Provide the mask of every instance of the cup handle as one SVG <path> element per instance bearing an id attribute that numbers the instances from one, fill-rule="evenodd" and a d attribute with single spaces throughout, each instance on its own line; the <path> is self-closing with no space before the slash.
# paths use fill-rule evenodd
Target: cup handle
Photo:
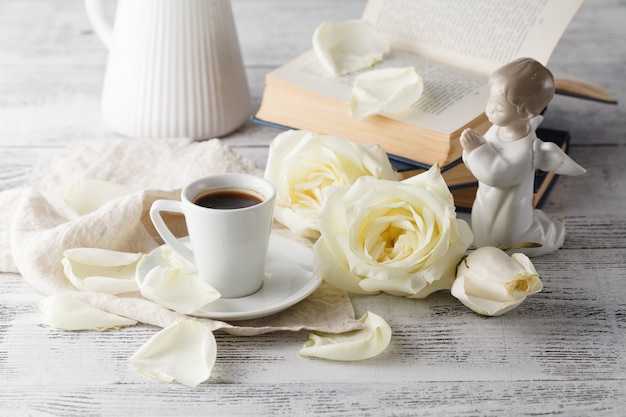
<path id="1" fill-rule="evenodd" d="M 192 250 L 180 242 L 169 229 L 162 218 L 161 213 L 163 211 L 178 213 L 183 214 L 181 202 L 172 200 L 155 200 L 152 204 L 150 210 L 150 218 L 157 231 L 163 240 L 173 249 L 191 263 L 195 263 Z"/>

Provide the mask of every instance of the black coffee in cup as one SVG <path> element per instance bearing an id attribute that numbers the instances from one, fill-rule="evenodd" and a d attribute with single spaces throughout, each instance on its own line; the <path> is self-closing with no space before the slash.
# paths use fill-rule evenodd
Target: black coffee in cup
<path id="1" fill-rule="evenodd" d="M 193 203 L 206 208 L 227 210 L 230 209 L 239 209 L 253 206 L 263 202 L 263 199 L 256 195 L 247 192 L 243 190 L 219 190 L 201 194 L 194 199 Z"/>

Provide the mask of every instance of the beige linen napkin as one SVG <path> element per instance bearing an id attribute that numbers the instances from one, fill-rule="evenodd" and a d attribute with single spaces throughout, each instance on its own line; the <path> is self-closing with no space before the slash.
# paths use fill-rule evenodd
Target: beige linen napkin
<path id="1" fill-rule="evenodd" d="M 94 247 L 129 252 L 147 253 L 162 244 L 149 219 L 149 209 L 152 202 L 157 198 L 179 199 L 181 187 L 192 180 L 211 174 L 229 172 L 242 172 L 263 175 L 251 162 L 240 157 L 221 141 L 217 139 L 201 142 L 184 139 L 141 140 L 111 139 L 91 141 L 72 146 L 53 159 L 50 164 L 36 175 L 28 186 L 0 193 L 0 211 L 6 214 L 0 222 L 0 269 L 9 272 L 18 272 L 38 290 L 47 295 L 66 293 L 108 312 L 164 328 L 180 316 L 134 293 L 117 296 L 101 293 L 78 291 L 65 277 L 61 263 L 64 250 L 77 247 Z M 323 283 L 309 298 L 285 311 L 265 318 L 228 323 L 206 319 L 200 319 L 213 330 L 221 329 L 232 334 L 251 335 L 280 330 L 311 330 L 338 333 L 359 328 L 348 294 Z M 74 219 L 70 218 L 63 197 L 72 184 L 86 179 L 113 181 L 137 191 L 108 203 L 91 213 Z M 184 220 L 178 217 L 171 225 L 184 234 Z M 277 225 L 275 233 L 289 236 L 289 232 Z"/>

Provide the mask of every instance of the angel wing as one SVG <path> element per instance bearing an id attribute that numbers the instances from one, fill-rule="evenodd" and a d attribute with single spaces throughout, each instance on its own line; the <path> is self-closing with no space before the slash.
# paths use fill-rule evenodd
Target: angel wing
<path id="1" fill-rule="evenodd" d="M 544 142 L 538 139 L 533 142 L 534 167 L 543 171 L 552 172 L 557 174 L 574 176 L 586 173 L 586 169 L 580 166 L 574 161 L 558 146 L 552 142 Z"/>

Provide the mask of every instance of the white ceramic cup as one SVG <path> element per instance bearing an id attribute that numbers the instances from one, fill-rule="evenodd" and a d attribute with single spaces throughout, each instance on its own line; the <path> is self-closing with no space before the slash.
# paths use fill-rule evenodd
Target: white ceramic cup
<path id="1" fill-rule="evenodd" d="M 273 185 L 263 178 L 247 174 L 220 174 L 196 180 L 184 187 L 181 193 L 181 201 L 165 200 L 158 200 L 153 203 L 150 210 L 150 217 L 157 231 L 164 241 L 183 257 L 196 265 L 199 278 L 213 287 L 225 298 L 234 298 L 247 296 L 259 290 L 263 283 L 265 272 L 265 265 L 272 223 L 276 190 Z M 195 203 L 202 197 L 214 200 L 218 194 L 235 192 L 258 198 L 257 204 L 239 208 L 208 208 Z M 175 237 L 163 220 L 160 212 L 171 212 L 184 214 L 192 250 Z"/>

